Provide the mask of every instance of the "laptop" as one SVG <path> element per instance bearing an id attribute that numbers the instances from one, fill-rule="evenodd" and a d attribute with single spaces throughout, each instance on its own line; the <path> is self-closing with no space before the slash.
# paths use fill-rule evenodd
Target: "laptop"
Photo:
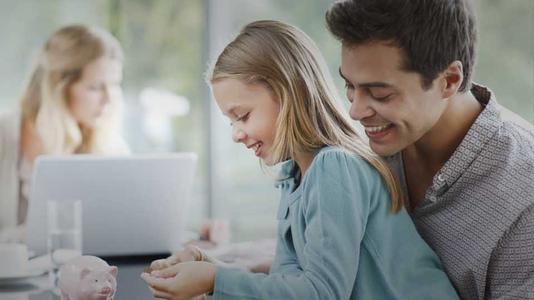
<path id="1" fill-rule="evenodd" d="M 42 156 L 37 159 L 32 179 L 27 221 L 27 242 L 29 249 L 37 255 L 45 254 L 47 250 L 47 200 L 65 201 L 80 200 L 82 205 L 82 251 L 84 255 L 109 256 L 123 256 L 148 255 L 169 253 L 180 248 L 184 232 L 185 218 L 197 157 L 195 153 L 174 153 L 176 154 L 140 155 L 113 157 L 86 155 L 56 156 Z"/>

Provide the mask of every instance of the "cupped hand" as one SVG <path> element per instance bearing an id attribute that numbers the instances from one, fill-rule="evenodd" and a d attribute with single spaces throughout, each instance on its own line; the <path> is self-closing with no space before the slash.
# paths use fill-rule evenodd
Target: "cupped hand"
<path id="1" fill-rule="evenodd" d="M 152 270 L 159 270 L 167 268 L 182 262 L 197 261 L 203 261 L 206 257 L 203 253 L 198 247 L 192 245 L 188 245 L 182 250 L 175 253 L 167 258 L 163 259 L 156 260 L 151 263 L 150 268 Z"/>
<path id="2" fill-rule="evenodd" d="M 190 299 L 203 294 L 212 292 L 214 285 L 216 266 L 210 262 L 192 261 L 187 262 L 178 263 L 169 267 L 148 273 L 144 273 L 140 276 L 149 286 L 154 297 L 159 298 L 173 300 Z"/>

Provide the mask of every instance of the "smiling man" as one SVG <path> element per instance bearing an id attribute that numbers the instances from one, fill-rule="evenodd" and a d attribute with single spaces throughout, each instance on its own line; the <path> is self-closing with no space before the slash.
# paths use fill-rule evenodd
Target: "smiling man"
<path id="1" fill-rule="evenodd" d="M 325 15 L 329 29 L 342 43 L 342 56 L 340 72 L 346 83 L 347 98 L 351 102 L 350 115 L 363 124 L 372 149 L 377 153 L 387 158 L 405 190 L 408 208 L 421 235 L 439 255 L 448 274 L 463 299 L 517 298 L 534 300 L 534 127 L 500 106 L 489 89 L 471 82 L 476 50 L 476 27 L 474 14 L 467 0 L 351 0 L 336 2 Z"/>

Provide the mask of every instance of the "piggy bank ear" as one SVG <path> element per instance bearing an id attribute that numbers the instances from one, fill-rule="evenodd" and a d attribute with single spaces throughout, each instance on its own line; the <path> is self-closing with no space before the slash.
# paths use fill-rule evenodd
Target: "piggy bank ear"
<path id="1" fill-rule="evenodd" d="M 114 277 L 116 278 L 118 273 L 118 268 L 115 266 L 111 266 L 109 269 L 109 273 Z"/>
<path id="2" fill-rule="evenodd" d="M 81 270 L 80 274 L 80 278 L 82 279 L 84 278 L 91 272 L 90 269 L 86 268 L 85 268 Z"/>

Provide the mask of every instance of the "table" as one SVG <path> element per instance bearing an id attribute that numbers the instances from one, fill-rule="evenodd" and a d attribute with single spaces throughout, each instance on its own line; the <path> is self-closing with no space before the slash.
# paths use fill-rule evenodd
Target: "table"
<path id="1" fill-rule="evenodd" d="M 216 246 L 210 242 L 198 241 L 194 241 L 187 243 L 202 248 L 207 255 L 218 259 L 233 267 L 252 270 L 256 267 L 263 265 L 264 262 L 272 262 L 274 255 L 277 240 L 271 239 L 253 241 L 227 244 Z M 146 284 L 139 276 L 147 266 L 154 260 L 166 257 L 170 254 L 164 254 L 160 255 L 116 257 L 102 257 L 111 265 L 119 267 L 117 291 L 114 300 L 139 300 L 154 299 L 151 294 Z M 59 296 L 53 293 L 48 275 L 45 275 L 40 277 L 29 280 L 16 286 L 0 286 L 0 300 L 60 300 Z M 262 269 L 256 271 L 266 271 Z"/>
<path id="2" fill-rule="evenodd" d="M 110 265 L 114 265 L 119 268 L 118 279 L 118 285 L 116 294 L 114 300 L 137 300 L 154 299 L 149 290 L 146 284 L 139 276 L 152 260 L 168 256 L 166 255 L 156 255 L 154 256 L 130 257 L 124 257 L 104 258 Z M 0 300 L 60 300 L 59 296 L 54 294 L 50 280 L 47 274 L 30 279 L 26 282 L 11 286 L 0 286 Z"/>

